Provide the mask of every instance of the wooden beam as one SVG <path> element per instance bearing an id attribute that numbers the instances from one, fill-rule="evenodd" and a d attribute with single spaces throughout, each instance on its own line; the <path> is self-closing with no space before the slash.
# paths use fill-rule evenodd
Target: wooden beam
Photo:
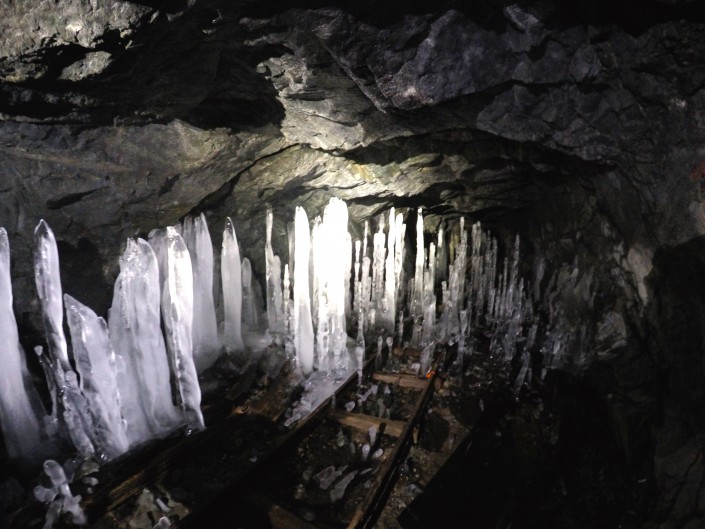
<path id="1" fill-rule="evenodd" d="M 350 426 L 364 431 L 368 431 L 370 427 L 375 426 L 380 432 L 382 429 L 382 425 L 384 425 L 383 433 L 390 436 L 399 437 L 404 429 L 406 422 L 402 421 L 385 419 L 364 414 L 358 413 L 351 413 L 340 410 L 331 410 L 329 417 L 343 425 Z"/>
<path id="2" fill-rule="evenodd" d="M 375 380 L 391 384 L 397 384 L 401 387 L 416 389 L 424 389 L 427 385 L 427 379 L 418 378 L 414 375 L 406 374 L 393 374 L 374 372 L 371 377 Z"/>
<path id="3" fill-rule="evenodd" d="M 407 452 L 410 445 L 413 431 L 423 415 L 434 389 L 436 376 L 435 371 L 430 379 L 423 380 L 425 387 L 418 397 L 414 410 L 409 421 L 405 423 L 404 428 L 396 444 L 382 468 L 380 468 L 370 490 L 356 511 L 346 529 L 372 529 L 394 485 L 396 476 L 395 470 L 401 463 Z"/>

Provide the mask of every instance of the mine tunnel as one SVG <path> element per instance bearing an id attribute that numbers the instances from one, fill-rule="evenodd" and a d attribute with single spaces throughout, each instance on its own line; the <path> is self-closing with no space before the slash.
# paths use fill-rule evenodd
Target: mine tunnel
<path id="1" fill-rule="evenodd" d="M 552 0 L 398 1 L 28 0 L 0 6 L 0 528 L 264 528 L 691 529 L 705 527 L 705 11 L 701 0 L 594 0 L 576 5 Z"/>

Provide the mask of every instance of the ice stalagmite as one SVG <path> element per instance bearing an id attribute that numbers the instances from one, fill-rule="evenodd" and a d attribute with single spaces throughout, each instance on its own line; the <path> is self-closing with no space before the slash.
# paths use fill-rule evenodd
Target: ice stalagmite
<path id="1" fill-rule="evenodd" d="M 119 392 L 117 388 L 115 359 L 110 344 L 107 323 L 90 309 L 65 293 L 64 298 L 71 337 L 76 368 L 80 376 L 80 389 L 86 399 L 93 422 L 94 438 L 102 459 L 109 460 L 127 451 L 129 447 L 125 426 L 121 416 Z"/>
<path id="2" fill-rule="evenodd" d="M 183 237 L 189 251 L 192 265 L 194 290 L 193 353 L 197 371 L 200 373 L 212 365 L 218 357 L 220 344 L 218 338 L 218 333 L 213 295 L 213 273 L 214 267 L 213 248 L 205 216 L 202 214 L 194 218 L 187 217 L 184 221 L 183 228 Z"/>
<path id="3" fill-rule="evenodd" d="M 41 456 L 41 421 L 39 415 L 42 412 L 31 404 L 39 402 L 29 379 L 24 353 L 19 343 L 18 332 L 12 306 L 13 297 L 10 276 L 10 246 L 5 228 L 0 228 L 0 334 L 3 338 L 0 342 L 0 409 L 0 420 L 5 446 L 10 457 L 30 461 Z"/>
<path id="4" fill-rule="evenodd" d="M 424 252 L 424 242 L 423 221 L 422 210 L 420 207 L 417 213 L 416 236 L 416 252 L 414 282 L 413 295 L 411 303 L 411 315 L 415 318 L 420 317 L 425 311 L 423 296 Z"/>
<path id="5" fill-rule="evenodd" d="M 384 219 L 383 215 L 379 216 L 378 232 L 373 235 L 373 257 L 372 266 L 373 268 L 371 293 L 372 299 L 372 309 L 381 309 L 383 296 L 384 282 L 384 265 L 386 250 L 385 246 Z"/>
<path id="6" fill-rule="evenodd" d="M 44 220 L 40 220 L 34 231 L 36 250 L 34 262 L 35 280 L 41 306 L 44 326 L 49 352 L 54 358 L 58 359 L 64 369 L 70 368 L 67 346 L 63 328 L 63 315 L 62 290 L 60 277 L 58 252 L 54 235 L 52 231 Z"/>
<path id="7" fill-rule="evenodd" d="M 162 314 L 168 351 L 171 357 L 181 406 L 188 429 L 199 430 L 205 427 L 200 405 L 201 393 L 193 357 L 192 340 L 193 308 L 193 279 L 190 256 L 183 240 L 176 230 L 168 226 L 166 233 L 167 245 L 166 277 L 162 295 Z"/>
<path id="8" fill-rule="evenodd" d="M 328 312 L 330 337 L 336 362 L 340 360 L 346 361 L 347 357 L 341 359 L 341 355 L 344 351 L 346 334 L 345 303 L 345 276 L 350 267 L 351 249 L 347 241 L 347 235 L 348 213 L 346 203 L 333 196 L 324 210 L 323 226 L 322 232 L 325 256 L 324 267 L 326 300 Z"/>
<path id="9" fill-rule="evenodd" d="M 403 261 L 405 253 L 404 245 L 406 230 L 403 214 L 399 213 L 396 216 L 396 225 L 395 232 L 396 236 L 395 247 L 394 272 L 396 296 L 396 307 L 398 308 L 403 306 L 404 298 L 404 290 L 403 286 L 405 278 L 403 272 Z"/>
<path id="10" fill-rule="evenodd" d="M 313 370 L 314 354 L 314 338 L 312 322 L 309 288 L 310 235 L 308 218 L 303 208 L 297 206 L 295 216 L 294 277 L 294 341 L 298 364 L 306 375 Z"/>
<path id="11" fill-rule="evenodd" d="M 245 350 L 241 332 L 243 292 L 242 285 L 243 272 L 241 268 L 240 253 L 234 226 L 231 219 L 227 217 L 223 234 L 221 258 L 221 273 L 223 289 L 224 315 L 224 332 L 223 339 L 226 350 L 230 352 L 237 352 Z M 254 311 L 253 307 L 248 309 Z M 251 280 L 251 270 L 249 271 Z"/>
<path id="12" fill-rule="evenodd" d="M 392 206 L 389 213 L 389 229 L 387 239 L 387 254 L 385 266 L 385 273 L 384 294 L 381 318 L 383 324 L 387 332 L 393 332 L 396 313 L 396 303 L 395 264 L 396 222 L 395 211 Z"/>
<path id="13" fill-rule="evenodd" d="M 266 236 L 265 251 L 267 306 L 267 314 L 270 332 L 280 333 L 284 331 L 285 322 L 281 280 L 281 263 L 279 257 L 274 255 L 272 245 L 273 213 L 269 207 L 266 216 Z"/>
<path id="14" fill-rule="evenodd" d="M 258 313 L 256 307 L 252 282 L 252 275 L 251 264 L 248 258 L 244 258 L 241 265 L 242 283 L 242 323 L 245 328 L 252 330 L 256 328 L 258 324 Z"/>
<path id="15" fill-rule="evenodd" d="M 175 429 L 182 422 L 181 415 L 172 402 L 168 361 L 160 325 L 160 290 L 157 258 L 151 246 L 142 239 L 133 240 L 129 239 L 124 253 L 120 260 L 120 273 L 115 283 L 113 300 L 109 318 L 110 342 L 116 357 L 117 374 L 116 378 L 123 416 L 126 422 L 128 440 L 132 446 L 156 437 L 163 437 Z"/>

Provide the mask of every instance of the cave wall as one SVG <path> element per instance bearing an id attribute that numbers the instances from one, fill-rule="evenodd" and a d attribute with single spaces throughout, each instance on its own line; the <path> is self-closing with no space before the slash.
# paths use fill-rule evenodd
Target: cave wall
<path id="1" fill-rule="evenodd" d="M 543 255 L 547 270 L 538 287 L 545 312 L 562 305 L 564 326 L 571 336 L 566 363 L 571 369 L 590 377 L 610 408 L 616 436 L 629 461 L 649 461 L 662 493 L 654 516 L 682 527 L 703 513 L 701 441 L 705 432 L 703 341 L 702 237 L 705 233 L 705 26 L 699 2 L 590 2 L 573 9 L 551 1 L 454 3 L 373 5 L 341 2 L 236 2 L 193 0 L 187 2 L 63 1 L 34 0 L 0 5 L 0 225 L 7 228 L 12 246 L 15 307 L 25 333 L 40 328 L 31 262 L 33 228 L 41 217 L 51 224 L 60 243 L 65 291 L 105 313 L 124 239 L 177 221 L 190 213 L 206 213 L 217 245 L 224 216 L 234 216 L 243 252 L 261 270 L 265 204 L 275 207 L 277 243 L 284 249 L 286 223 L 298 204 L 315 216 L 332 194 L 348 201 L 355 231 L 362 221 L 389 207 L 426 207 L 430 225 L 443 215 L 481 220 L 501 233 L 521 232 L 526 244 L 525 270 L 530 275 Z"/>

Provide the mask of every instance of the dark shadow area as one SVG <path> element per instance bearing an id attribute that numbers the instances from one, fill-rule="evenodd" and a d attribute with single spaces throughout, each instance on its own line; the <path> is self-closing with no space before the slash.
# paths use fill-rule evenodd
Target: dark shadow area
<path id="1" fill-rule="evenodd" d="M 651 301 L 647 309 L 647 315 L 649 324 L 651 352 L 664 377 L 663 385 L 666 391 L 666 414 L 678 416 L 679 426 L 670 432 L 682 441 L 705 429 L 705 370 L 703 362 L 703 352 L 705 348 L 705 326 L 702 316 L 705 312 L 705 237 L 699 237 L 679 245 L 658 251 L 653 258 L 653 268 L 646 280 Z"/>
<path id="2" fill-rule="evenodd" d="M 508 391 L 485 402 L 485 411 L 476 424 L 472 434 L 465 439 L 431 482 L 400 516 L 400 522 L 405 529 L 432 527 L 472 527 L 480 529 L 576 529 L 612 528 L 637 529 L 646 519 L 652 491 L 647 487 L 636 487 L 613 436 L 604 403 L 587 381 L 562 372 L 550 372 L 540 393 L 525 395 L 517 402 Z"/>
<path id="3" fill-rule="evenodd" d="M 60 269 L 62 285 L 65 293 L 75 297 L 78 301 L 94 310 L 100 316 L 106 317 L 111 304 L 113 291 L 112 285 L 108 282 L 103 274 L 103 270 L 106 265 L 103 260 L 97 248 L 87 239 L 81 238 L 76 247 L 64 241 L 57 241 L 58 252 L 61 257 L 60 262 Z"/>
<path id="4" fill-rule="evenodd" d="M 621 0 L 593 0 L 576 4 L 560 0 L 540 3 L 526 1 L 517 3 L 500 0 L 484 0 L 477 2 L 465 2 L 461 0 L 446 0 L 432 4 L 419 0 L 408 1 L 398 0 L 381 3 L 370 0 L 355 2 L 348 0 L 301 0 L 294 5 L 288 0 L 276 0 L 269 2 L 252 2 L 247 10 L 249 16 L 268 17 L 294 7 L 302 9 L 319 9 L 329 7 L 337 7 L 345 10 L 357 18 L 380 28 L 388 27 L 402 20 L 407 15 L 420 15 L 443 12 L 452 9 L 463 13 L 486 29 L 502 31 L 507 23 L 501 11 L 507 6 L 514 4 L 530 11 L 534 9 L 544 14 L 543 20 L 564 26 L 577 24 L 586 25 L 605 25 L 616 24 L 635 34 L 642 32 L 654 24 L 674 20 L 705 20 L 705 4 L 697 0 L 693 1 Z"/>

